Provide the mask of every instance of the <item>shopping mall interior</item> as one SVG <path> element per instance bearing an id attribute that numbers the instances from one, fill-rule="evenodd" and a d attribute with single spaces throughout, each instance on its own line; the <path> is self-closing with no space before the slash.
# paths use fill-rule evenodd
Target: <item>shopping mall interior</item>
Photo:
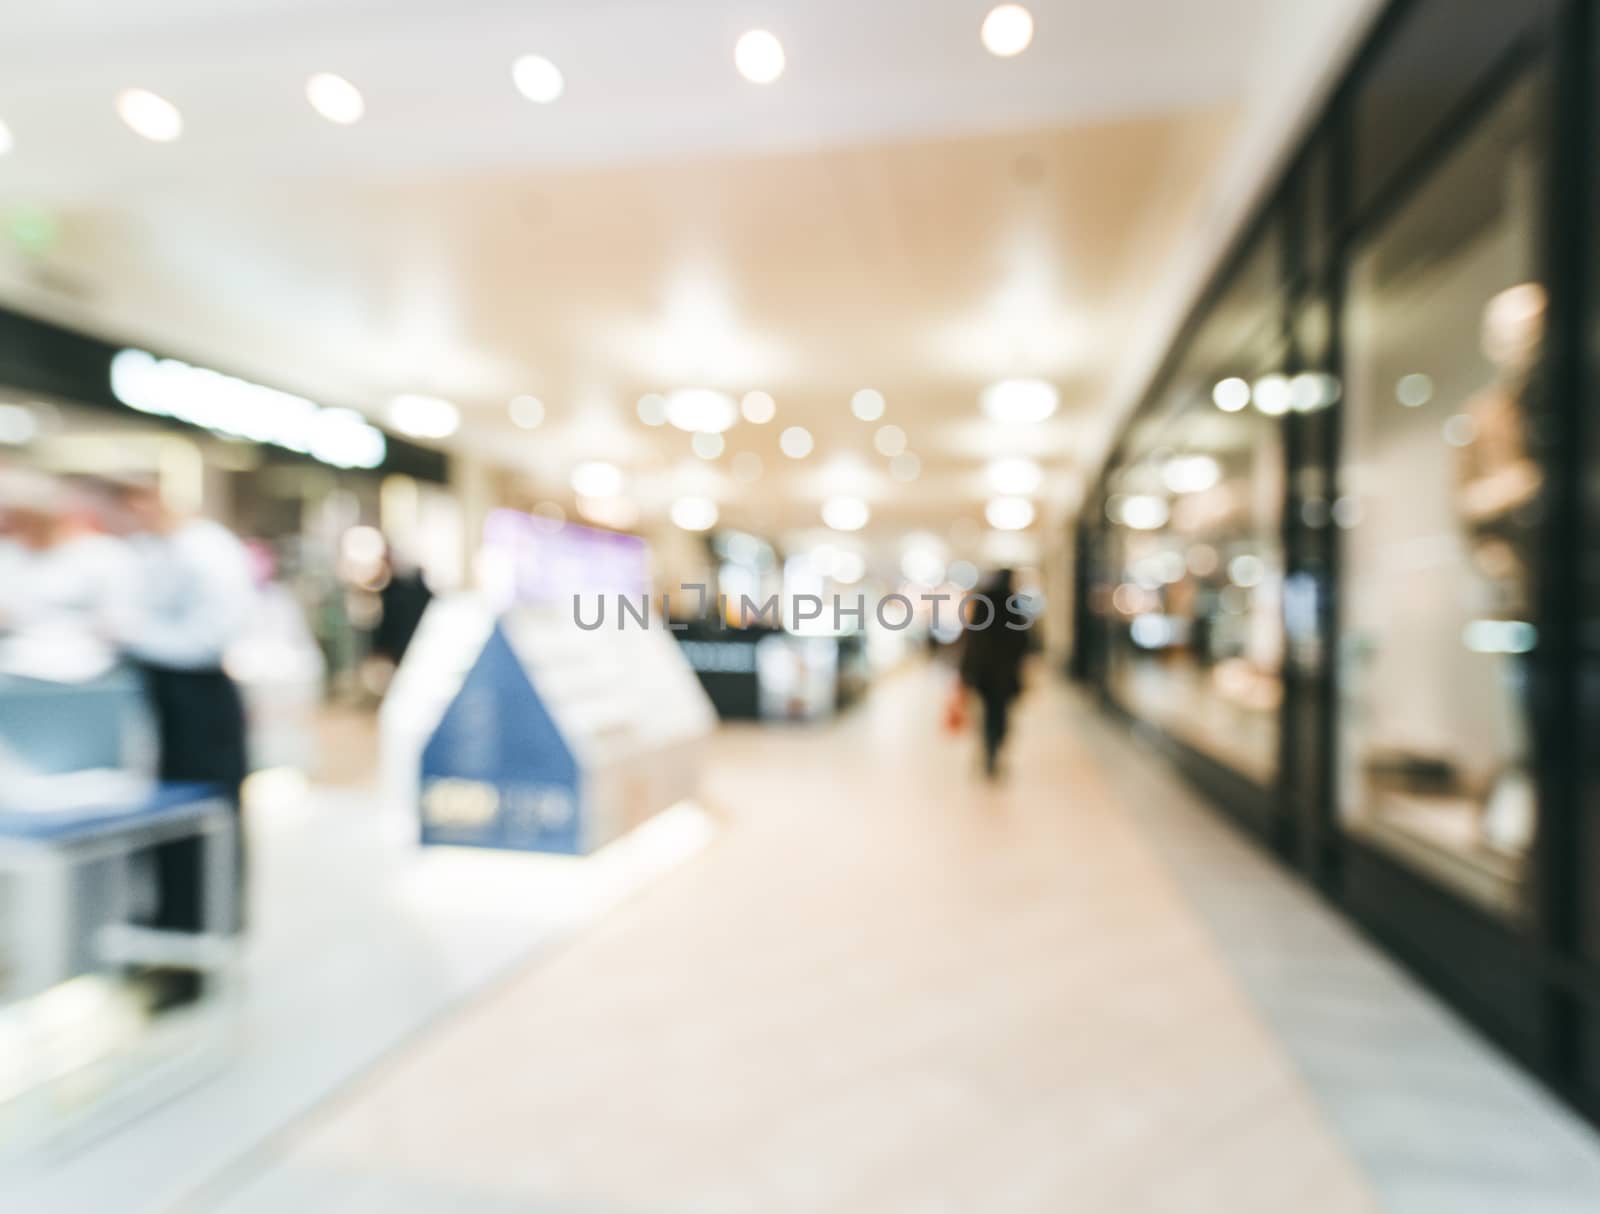
<path id="1" fill-rule="evenodd" d="M 1600 0 L 80 0 L 0 7 L 0 1210 L 22 1214 L 856 1214 L 1595 1214 L 1600 1205 L 1600 330 Z"/>

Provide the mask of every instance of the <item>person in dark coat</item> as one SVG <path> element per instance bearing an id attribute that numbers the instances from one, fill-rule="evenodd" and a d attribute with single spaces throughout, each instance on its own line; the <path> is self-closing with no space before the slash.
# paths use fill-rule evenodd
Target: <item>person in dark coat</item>
<path id="1" fill-rule="evenodd" d="M 999 757 L 1007 735 L 1011 703 L 1022 693 L 1022 664 L 1033 648 L 1032 621 L 1016 604 L 1013 570 L 1003 569 L 996 572 L 985 585 L 962 606 L 963 646 L 959 666 L 960 680 L 981 701 L 985 775 L 992 779 L 999 775 Z"/>
<path id="2" fill-rule="evenodd" d="M 381 617 L 372 640 L 372 652 L 398 667 L 410 645 L 433 595 L 419 568 L 397 560 L 391 549 L 388 559 L 388 577 L 380 591 Z"/>

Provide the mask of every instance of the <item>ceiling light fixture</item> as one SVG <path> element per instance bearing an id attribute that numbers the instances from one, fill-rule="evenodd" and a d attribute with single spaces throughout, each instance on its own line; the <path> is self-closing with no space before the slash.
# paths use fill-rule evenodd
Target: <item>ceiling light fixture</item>
<path id="1" fill-rule="evenodd" d="M 1280 416 L 1288 411 L 1292 402 L 1292 394 L 1288 378 L 1282 374 L 1270 373 L 1257 379 L 1252 387 L 1252 398 L 1257 409 L 1262 413 L 1269 416 Z"/>
<path id="2" fill-rule="evenodd" d="M 745 394 L 741 403 L 741 410 L 745 419 L 754 424 L 764 424 L 771 421 L 776 412 L 776 403 L 771 395 L 763 391 L 752 391 Z"/>
<path id="3" fill-rule="evenodd" d="M 516 425 L 524 429 L 535 429 L 542 423 L 545 417 L 545 408 L 541 400 L 531 395 L 524 394 L 513 398 L 509 405 L 509 413 L 512 420 Z"/>
<path id="4" fill-rule="evenodd" d="M 554 63 L 541 55 L 527 54 L 515 59 L 512 68 L 512 76 L 515 87 L 526 99 L 538 104 L 550 104 L 559 99 L 564 91 L 564 77 Z"/>
<path id="5" fill-rule="evenodd" d="M 1174 456 L 1162 467 L 1162 480 L 1168 490 L 1175 494 L 1199 493 L 1213 488 L 1221 480 L 1221 467 L 1214 457 L 1204 454 Z"/>
<path id="6" fill-rule="evenodd" d="M 1153 531 L 1165 526 L 1169 517 L 1169 508 L 1164 498 L 1150 494 L 1135 494 L 1122 499 L 1117 512 L 1117 521 L 1134 530 Z"/>
<path id="7" fill-rule="evenodd" d="M 570 482 L 573 489 L 580 496 L 595 499 L 613 498 L 620 494 L 623 487 L 624 479 L 621 470 L 613 464 L 602 461 L 587 461 L 576 466 L 571 475 Z"/>
<path id="8" fill-rule="evenodd" d="M 1043 421 L 1054 414 L 1059 404 L 1059 395 L 1054 385 L 1040 379 L 1013 379 L 996 382 L 984 390 L 981 397 L 981 406 L 984 413 L 994 420 L 1009 424 L 1023 424 Z"/>
<path id="9" fill-rule="evenodd" d="M 811 453 L 814 447 L 814 440 L 809 431 L 802 427 L 794 426 L 785 429 L 781 434 L 779 444 L 783 454 L 792 459 L 802 459 Z"/>
<path id="10" fill-rule="evenodd" d="M 1018 4 L 1008 3 L 997 6 L 988 13 L 981 26 L 981 38 L 985 48 L 998 57 L 1007 58 L 1015 56 L 1026 50 L 1031 43 L 1034 31 L 1034 20 L 1028 9 Z"/>
<path id="11" fill-rule="evenodd" d="M 644 424 L 655 427 L 665 424 L 667 420 L 667 400 L 658 394 L 650 393 L 641 397 L 637 404 L 637 415 Z"/>
<path id="12" fill-rule="evenodd" d="M 724 452 L 726 443 L 722 434 L 713 432 L 702 431 L 694 434 L 691 443 L 694 453 L 701 458 L 707 460 L 715 460 Z"/>
<path id="13" fill-rule="evenodd" d="M 666 419 L 676 428 L 690 432 L 720 433 L 732 427 L 738 420 L 739 410 L 733 399 L 724 393 L 705 388 L 691 388 L 672 392 L 666 400 Z"/>
<path id="14" fill-rule="evenodd" d="M 708 498 L 697 496 L 685 496 L 674 501 L 670 509 L 670 516 L 673 523 L 683 530 L 694 532 L 705 532 L 715 526 L 719 517 L 718 506 Z"/>
<path id="15" fill-rule="evenodd" d="M 1434 385 L 1431 377 L 1421 373 L 1411 373 L 1402 377 L 1396 384 L 1396 400 L 1403 406 L 1410 408 L 1419 408 L 1432 399 L 1434 392 Z"/>
<path id="16" fill-rule="evenodd" d="M 825 525 L 834 530 L 850 532 L 861 530 L 870 521 L 870 510 L 866 502 L 859 498 L 847 496 L 832 497 L 823 503 L 822 516 Z"/>
<path id="17" fill-rule="evenodd" d="M 1016 496 L 1002 496 L 991 499 L 986 505 L 985 516 L 991 527 L 1004 531 L 1016 531 L 1025 529 L 1034 522 L 1036 515 L 1035 507 L 1028 499 Z"/>
<path id="18" fill-rule="evenodd" d="M 350 125 L 360 120 L 365 114 L 364 98 L 359 90 L 347 79 L 333 73 L 317 73 L 309 78 L 306 85 L 306 96 L 312 107 L 328 121 L 341 125 Z"/>
<path id="19" fill-rule="evenodd" d="M 179 138 L 183 130 L 183 119 L 181 113 L 173 103 L 154 93 L 141 88 L 128 88 L 119 93 L 115 101 L 115 108 L 122 121 L 138 135 L 155 142 L 171 142 Z"/>
<path id="20" fill-rule="evenodd" d="M 389 403 L 386 416 L 391 425 L 408 436 L 429 439 L 440 439 L 453 435 L 460 427 L 460 412 L 454 404 L 441 398 L 418 394 L 402 394 L 394 397 Z"/>
<path id="21" fill-rule="evenodd" d="M 1028 495 L 1037 491 L 1043 483 L 1043 470 L 1033 459 L 1017 457 L 996 459 L 989 463 L 986 470 L 988 483 L 994 492 L 1004 495 Z"/>
<path id="22" fill-rule="evenodd" d="M 1213 387 L 1212 398 L 1216 406 L 1223 411 L 1231 413 L 1241 411 L 1250 404 L 1251 390 L 1247 381 L 1239 377 L 1229 377 L 1220 381 Z"/>
<path id="23" fill-rule="evenodd" d="M 898 456 L 907 449 L 907 436 L 902 428 L 893 424 L 888 424 L 879 428 L 874 435 L 874 446 L 879 453 L 888 457 Z"/>
<path id="24" fill-rule="evenodd" d="M 881 392 L 868 388 L 859 390 L 852 396 L 851 409 L 854 416 L 863 421 L 874 421 L 882 417 L 886 408 L 885 398 Z"/>
<path id="25" fill-rule="evenodd" d="M 759 29 L 746 32 L 738 39 L 735 49 L 735 63 L 741 75 L 750 82 L 763 85 L 773 83 L 782 75 L 786 65 L 786 57 L 783 47 L 775 35 L 766 30 Z"/>

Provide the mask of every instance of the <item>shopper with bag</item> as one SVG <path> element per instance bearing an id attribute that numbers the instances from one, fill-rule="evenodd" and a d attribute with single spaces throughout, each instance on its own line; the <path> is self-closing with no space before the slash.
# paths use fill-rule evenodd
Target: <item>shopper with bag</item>
<path id="1" fill-rule="evenodd" d="M 982 589 L 962 604 L 963 635 L 957 695 L 947 708 L 947 724 L 954 713 L 964 720 L 966 700 L 964 692 L 970 690 L 981 703 L 985 775 L 992 780 L 1000 776 L 999 757 L 1007 736 L 1011 704 L 1022 691 L 1022 664 L 1034 646 L 1029 617 L 1017 605 L 1011 569 L 998 570 Z"/>

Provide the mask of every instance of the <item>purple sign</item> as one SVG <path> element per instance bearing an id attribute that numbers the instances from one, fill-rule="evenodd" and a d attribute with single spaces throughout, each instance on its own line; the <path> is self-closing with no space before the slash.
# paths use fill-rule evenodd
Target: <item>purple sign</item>
<path id="1" fill-rule="evenodd" d="M 624 594 L 631 597 L 649 593 L 650 577 L 648 544 L 640 537 L 537 517 L 508 509 L 491 511 L 485 522 L 481 574 L 483 585 L 495 608 L 502 611 L 516 604 L 568 601 L 575 595 L 583 596 Z"/>

